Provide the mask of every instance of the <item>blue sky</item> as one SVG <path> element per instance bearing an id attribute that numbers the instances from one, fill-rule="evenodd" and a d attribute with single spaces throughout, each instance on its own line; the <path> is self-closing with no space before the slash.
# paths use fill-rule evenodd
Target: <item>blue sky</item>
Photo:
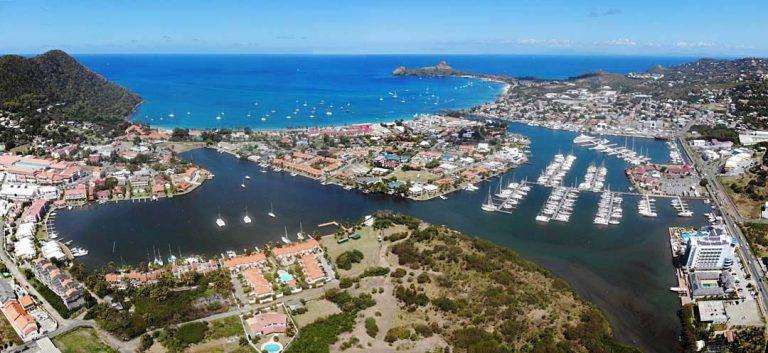
<path id="1" fill-rule="evenodd" d="M 33 54 L 56 48 L 75 53 L 295 53 L 342 54 L 373 53 L 508 54 L 566 54 L 768 56 L 768 0 L 699 1 L 677 0 L 614 1 L 482 0 L 410 0 L 356 0 L 346 1 L 324 0 L 206 0 L 101 0 L 79 1 L 0 0 L 0 53 Z"/>

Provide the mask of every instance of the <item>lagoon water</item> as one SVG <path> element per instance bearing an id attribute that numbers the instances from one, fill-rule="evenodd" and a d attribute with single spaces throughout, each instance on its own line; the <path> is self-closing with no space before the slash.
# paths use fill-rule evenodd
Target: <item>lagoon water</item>
<path id="1" fill-rule="evenodd" d="M 182 156 L 212 171 L 216 177 L 190 194 L 154 202 L 120 202 L 59 211 L 54 224 L 60 236 L 90 250 L 90 254 L 80 259 L 91 268 L 109 263 L 137 263 L 146 260 L 154 247 L 167 257 L 169 247 L 174 253 L 212 255 L 280 241 L 285 226 L 293 239 L 301 221 L 305 231 L 330 232 L 315 226 L 330 220 L 353 221 L 379 210 L 402 212 L 510 247 L 566 280 L 587 300 L 596 304 L 611 321 L 617 337 L 648 352 L 675 352 L 679 326 L 675 313 L 679 306 L 676 294 L 667 290 L 676 284 L 669 249 L 667 227 L 674 225 L 698 225 L 706 223 L 703 214 L 709 207 L 699 202 L 689 203 L 696 216 L 688 219 L 678 218 L 667 200 L 658 200 L 659 218 L 650 219 L 637 216 L 637 198 L 624 197 L 624 217 L 620 225 L 596 226 L 592 222 L 600 195 L 582 192 L 570 222 L 542 224 L 534 220 L 549 193 L 547 188 L 535 187 L 513 214 L 483 212 L 479 209 L 489 187 L 496 187 L 498 179 L 482 183 L 478 192 L 462 191 L 449 195 L 447 200 L 417 202 L 381 195 L 365 194 L 282 173 L 262 173 L 256 164 L 208 149 L 188 151 Z M 566 178 L 566 184 L 581 179 L 590 163 L 604 163 L 609 170 L 607 182 L 613 190 L 627 190 L 629 185 L 624 173 L 626 162 L 573 144 L 574 133 L 512 123 L 510 130 L 531 137 L 531 162 L 509 172 L 504 178 L 533 180 L 558 152 L 575 154 L 578 158 Z M 146 71 L 163 71 L 151 68 L 153 61 L 178 60 L 174 57 L 97 56 L 77 58 L 99 72 L 134 89 L 147 99 L 142 111 L 162 115 L 184 99 L 162 89 L 165 80 L 146 77 Z M 433 64 L 439 57 L 374 57 L 383 73 L 380 77 L 388 83 L 391 67 L 399 65 L 420 66 Z M 494 72 L 499 57 L 488 57 L 486 62 L 472 56 L 448 58 L 457 68 L 477 72 Z M 189 87 L 196 99 L 188 104 L 199 104 L 215 114 L 218 109 L 208 101 L 226 97 L 228 90 Z M 667 162 L 668 152 L 664 142 L 647 139 L 636 139 L 636 149 L 646 149 L 655 162 Z M 608 63 L 625 67 L 624 71 L 637 71 L 653 64 L 670 62 L 636 59 L 643 64 L 631 65 L 619 58 Z M 430 90 L 451 90 L 466 80 L 429 80 Z M 497 87 L 485 92 L 467 93 L 465 104 L 488 99 L 497 93 Z M 563 61 L 565 69 L 551 69 L 549 77 L 564 77 L 581 73 Z M 371 120 L 370 116 L 356 115 L 330 122 L 336 124 Z M 188 77 L 176 78 L 169 72 L 170 87 L 184 87 Z M 190 121 L 179 125 L 214 127 L 208 118 L 199 122 Z M 539 70 L 520 64 L 522 69 L 509 73 L 522 76 Z M 219 212 L 228 225 L 220 230 L 214 222 Z M 135 59 L 137 67 L 135 78 L 126 70 Z M 241 221 L 246 209 L 254 222 L 247 225 Z M 245 189 L 239 187 L 245 175 L 252 176 Z M 274 205 L 275 219 L 267 216 L 270 203 Z M 267 127 L 276 128 L 291 125 L 283 121 Z M 611 137 L 614 142 L 624 144 L 625 138 Z M 167 71 L 181 70 L 166 62 Z M 523 59 L 512 57 L 511 62 L 519 64 Z M 475 83 L 471 91 L 487 84 Z M 326 89 L 335 90 L 334 85 L 327 84 Z M 237 98 L 234 103 L 251 101 Z M 228 109 L 247 109 L 236 105 Z M 375 88 L 385 93 L 389 88 Z M 599 68 L 592 66 L 580 70 Z"/>

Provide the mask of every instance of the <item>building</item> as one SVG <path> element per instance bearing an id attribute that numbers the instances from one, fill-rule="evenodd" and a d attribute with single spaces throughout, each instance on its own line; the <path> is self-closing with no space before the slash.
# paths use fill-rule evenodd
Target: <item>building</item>
<path id="1" fill-rule="evenodd" d="M 147 272 L 129 271 L 117 273 L 109 273 L 104 276 L 105 281 L 108 282 L 111 287 L 122 290 L 126 289 L 130 286 L 137 287 L 145 285 L 158 283 L 163 273 L 161 269 Z"/>
<path id="2" fill-rule="evenodd" d="M 26 342 L 34 339 L 40 336 L 36 320 L 24 309 L 18 301 L 14 300 L 9 300 L 2 307 L 2 312 L 11 324 L 18 335 Z"/>
<path id="3" fill-rule="evenodd" d="M 231 270 L 240 270 L 255 267 L 259 267 L 267 262 L 266 256 L 262 252 L 258 252 L 248 255 L 241 255 L 237 256 L 224 260 L 224 266 Z"/>
<path id="4" fill-rule="evenodd" d="M 687 259 L 685 269 L 688 272 L 700 270 L 720 270 L 729 268 L 733 263 L 734 251 L 734 247 L 732 238 L 726 234 L 722 228 L 712 228 L 706 236 L 689 238 L 687 248 Z"/>
<path id="5" fill-rule="evenodd" d="M 736 291 L 735 280 L 729 271 L 723 271 L 701 271 L 690 273 L 688 277 L 691 295 L 693 299 L 706 298 L 719 298 L 724 297 Z"/>
<path id="6" fill-rule="evenodd" d="M 85 304 L 84 295 L 84 291 L 82 285 L 71 277 L 68 273 L 62 270 L 45 258 L 39 258 L 32 261 L 31 268 L 37 279 L 48 287 L 61 298 L 63 302 L 68 309 L 73 309 L 81 306 Z"/>
<path id="7" fill-rule="evenodd" d="M 246 269 L 242 272 L 244 278 L 249 286 L 251 287 L 253 295 L 259 300 L 264 299 L 270 297 L 275 294 L 271 284 L 265 279 L 262 272 L 259 268 L 255 267 L 250 268 Z"/>
<path id="8" fill-rule="evenodd" d="M 325 274 L 322 269 L 319 262 L 316 257 L 312 254 L 304 254 L 299 258 L 299 262 L 302 268 L 305 280 L 307 284 L 312 285 L 316 283 L 324 281 L 326 278 Z"/>
<path id="9" fill-rule="evenodd" d="M 739 140 L 741 144 L 745 146 L 749 146 L 768 141 L 768 131 L 746 131 L 745 133 L 739 134 Z"/>
<path id="10" fill-rule="evenodd" d="M 40 222 L 45 214 L 47 207 L 48 201 L 44 199 L 36 199 L 23 213 L 21 217 L 21 222 L 28 222 L 35 223 Z"/>
<path id="11" fill-rule="evenodd" d="M 726 312 L 723 301 L 715 300 L 709 300 L 707 301 L 701 301 L 697 302 L 697 305 L 699 313 L 699 318 L 701 322 L 723 323 L 727 322 L 728 318 Z"/>
<path id="12" fill-rule="evenodd" d="M 287 315 L 279 313 L 270 312 L 264 313 L 257 314 L 245 321 L 249 329 L 251 337 L 267 335 L 275 333 L 285 333 L 288 326 L 288 319 Z"/>
<path id="13" fill-rule="evenodd" d="M 302 242 L 294 243 L 280 247 L 272 248 L 271 250 L 274 257 L 280 261 L 284 265 L 292 263 L 296 257 L 299 257 L 306 254 L 312 254 L 321 249 L 319 243 L 314 239 L 310 237 L 310 238 Z"/>

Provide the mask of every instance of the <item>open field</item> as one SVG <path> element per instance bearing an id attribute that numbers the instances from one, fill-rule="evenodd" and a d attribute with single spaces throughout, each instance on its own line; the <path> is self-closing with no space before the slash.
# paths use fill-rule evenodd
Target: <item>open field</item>
<path id="1" fill-rule="evenodd" d="M 353 263 L 351 269 L 347 270 L 336 268 L 340 277 L 352 277 L 357 276 L 363 272 L 366 268 L 380 265 L 379 258 L 380 247 L 384 245 L 378 242 L 377 238 L 380 232 L 372 229 L 371 227 L 364 227 L 357 232 L 361 235 L 361 239 L 351 239 L 346 242 L 339 244 L 334 237 L 323 237 L 320 242 L 326 249 L 329 257 L 335 264 L 338 256 L 346 251 L 355 250 L 359 250 L 363 255 L 363 260 L 359 263 Z M 388 230 L 382 233 L 383 237 L 392 232 Z M 402 230 L 406 230 L 403 226 Z"/>
<path id="2" fill-rule="evenodd" d="M 755 177 L 749 173 L 744 174 L 739 176 L 720 177 L 720 180 L 728 195 L 736 206 L 741 216 L 747 218 L 760 218 L 761 207 L 764 203 L 764 201 L 753 199 L 747 191 L 749 182 Z M 754 187 L 754 194 L 763 198 L 768 198 L 768 190 L 763 187 Z M 734 191 L 739 189 L 740 192 Z"/>
<path id="3" fill-rule="evenodd" d="M 294 316 L 296 323 L 300 328 L 319 319 L 325 317 L 342 312 L 336 305 L 324 299 L 319 299 L 306 302 L 306 306 L 307 312 L 303 314 Z"/>
<path id="4" fill-rule="evenodd" d="M 100 340 L 93 329 L 89 328 L 79 328 L 62 335 L 58 336 L 53 340 L 55 345 L 64 353 L 112 353 L 117 351 L 113 349 Z"/>
<path id="5" fill-rule="evenodd" d="M 4 315 L 0 314 L 0 345 L 4 345 L 7 343 L 21 344 L 22 341 Z"/>

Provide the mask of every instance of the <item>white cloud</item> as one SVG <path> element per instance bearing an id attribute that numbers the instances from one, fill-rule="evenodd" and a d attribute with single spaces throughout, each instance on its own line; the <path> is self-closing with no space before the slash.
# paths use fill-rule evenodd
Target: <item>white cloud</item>
<path id="1" fill-rule="evenodd" d="M 715 43 L 700 41 L 696 42 L 680 41 L 675 43 L 674 42 L 673 46 L 679 48 L 694 48 L 713 47 Z"/>
<path id="2" fill-rule="evenodd" d="M 636 46 L 638 43 L 634 41 L 627 38 L 624 38 L 620 39 L 611 40 L 604 42 L 604 44 L 611 46 Z"/>

